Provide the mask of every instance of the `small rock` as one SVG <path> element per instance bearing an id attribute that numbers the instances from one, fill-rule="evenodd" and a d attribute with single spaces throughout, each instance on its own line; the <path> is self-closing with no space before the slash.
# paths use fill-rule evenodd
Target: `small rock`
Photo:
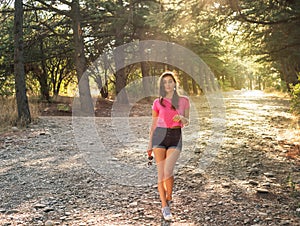
<path id="1" fill-rule="evenodd" d="M 115 214 L 110 217 L 114 218 L 118 218 L 122 216 L 122 214 L 120 212 L 119 214 Z"/>
<path id="2" fill-rule="evenodd" d="M 65 212 L 65 216 L 70 216 L 71 214 L 71 212 Z"/>
<path id="3" fill-rule="evenodd" d="M 222 187 L 225 188 L 230 188 L 230 183 L 224 182 L 226 183 L 222 183 Z"/>
<path id="4" fill-rule="evenodd" d="M 256 186 L 259 184 L 258 182 L 253 180 L 249 180 L 249 182 L 247 182 L 251 185 Z"/>
<path id="5" fill-rule="evenodd" d="M 272 185 L 268 182 L 264 183 L 261 185 L 264 187 L 270 187 Z"/>
<path id="6" fill-rule="evenodd" d="M 209 221 L 211 219 L 208 215 L 206 218 L 205 216 L 205 221 Z"/>
<path id="7" fill-rule="evenodd" d="M 151 219 L 149 220 L 156 218 L 152 215 L 145 215 L 146 220 L 147 219 Z"/>
<path id="8" fill-rule="evenodd" d="M 157 189 L 158 187 L 157 183 L 156 185 L 155 183 L 152 187 L 152 188 Z"/>
<path id="9" fill-rule="evenodd" d="M 245 219 L 244 222 L 244 224 L 246 224 L 250 223 L 250 219 Z"/>
<path id="10" fill-rule="evenodd" d="M 196 147 L 194 151 L 194 153 L 199 154 L 197 153 L 201 153 L 201 148 L 200 147 Z"/>
<path id="11" fill-rule="evenodd" d="M 251 175 L 255 175 L 259 174 L 259 171 L 261 171 L 257 168 L 251 168 L 249 171 L 250 176 Z"/>
<path id="12" fill-rule="evenodd" d="M 260 216 L 264 216 L 264 217 L 268 216 L 268 214 L 264 212 L 260 212 L 258 213 Z"/>
<path id="13" fill-rule="evenodd" d="M 133 202 L 129 204 L 129 207 L 135 207 L 139 204 L 137 202 Z"/>
<path id="14" fill-rule="evenodd" d="M 44 208 L 47 206 L 45 204 L 37 203 L 39 204 L 35 204 L 34 207 L 34 208 L 39 209 Z"/>
<path id="15" fill-rule="evenodd" d="M 46 221 L 44 225 L 47 226 L 53 226 L 54 224 L 54 222 L 50 220 Z"/>
<path id="16" fill-rule="evenodd" d="M 37 221 L 43 219 L 43 215 L 41 214 L 37 214 L 32 218 Z"/>
<path id="17" fill-rule="evenodd" d="M 17 132 L 19 129 L 17 127 L 13 127 L 11 128 L 13 132 Z"/>
<path id="18" fill-rule="evenodd" d="M 2 225 L 4 226 L 8 226 L 13 225 L 9 222 L 6 222 Z"/>
<path id="19" fill-rule="evenodd" d="M 256 192 L 257 190 L 257 193 L 269 193 L 269 190 L 262 188 L 257 188 Z"/>
<path id="20" fill-rule="evenodd" d="M 20 211 L 16 209 L 12 209 L 10 210 L 9 210 L 5 213 L 10 214 L 18 213 Z"/>
<path id="21" fill-rule="evenodd" d="M 291 221 L 287 220 L 282 220 L 280 223 L 280 225 L 290 225 L 291 223 Z"/>
<path id="22" fill-rule="evenodd" d="M 43 211 L 47 213 L 47 212 L 54 211 L 54 208 L 50 207 L 46 207 Z"/>
<path id="23" fill-rule="evenodd" d="M 275 176 L 274 173 L 270 172 L 268 172 L 263 174 L 267 177 L 274 177 Z"/>
<path id="24" fill-rule="evenodd" d="M 202 173 L 200 172 L 194 172 L 193 175 L 195 177 L 201 177 L 202 175 Z"/>
<path id="25" fill-rule="evenodd" d="M 60 216 L 60 220 L 65 220 L 66 218 L 66 216 L 62 216 L 61 218 Z"/>

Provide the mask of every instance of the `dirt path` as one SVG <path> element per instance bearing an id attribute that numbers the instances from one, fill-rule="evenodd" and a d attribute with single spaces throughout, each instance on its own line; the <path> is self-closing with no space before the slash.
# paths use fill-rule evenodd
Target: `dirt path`
<path id="1" fill-rule="evenodd" d="M 226 107 L 226 128 L 218 132 L 223 134 L 223 141 L 212 161 L 203 171 L 199 172 L 198 167 L 209 146 L 208 141 L 214 132 L 210 115 L 212 110 L 204 98 L 192 99 L 197 108 L 191 119 L 198 127 L 191 126 L 184 129 L 185 144 L 181 159 L 177 165 L 175 187 L 172 208 L 174 218 L 173 222 L 165 222 L 161 219 L 160 206 L 155 180 L 155 166 L 147 168 L 144 150 L 147 145 L 147 134 L 150 118 L 146 116 L 140 117 L 131 117 L 127 122 L 130 127 L 129 138 L 122 129 L 122 124 L 119 118 L 104 117 L 95 119 L 95 128 L 97 133 L 87 137 L 88 132 L 82 131 L 82 137 L 74 132 L 74 121 L 69 117 L 42 117 L 38 123 L 25 130 L 0 135 L 0 225 L 167 225 L 300 225 L 300 176 L 299 141 L 300 133 L 292 117 L 288 112 L 288 101 L 274 96 L 256 92 L 235 91 L 223 94 Z M 132 133 L 138 140 L 130 141 Z M 88 152 L 81 147 L 78 143 L 87 148 Z M 102 140 L 94 140 L 94 135 Z M 138 109 L 148 111 L 147 107 Z"/>

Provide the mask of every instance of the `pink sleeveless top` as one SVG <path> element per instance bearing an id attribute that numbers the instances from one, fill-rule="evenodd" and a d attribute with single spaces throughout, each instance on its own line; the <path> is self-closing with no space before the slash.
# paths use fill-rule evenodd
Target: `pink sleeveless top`
<path id="1" fill-rule="evenodd" d="M 171 108 L 172 104 L 171 103 L 171 99 L 165 98 L 163 100 L 165 107 L 161 105 L 158 98 L 154 100 L 152 108 L 158 115 L 157 127 L 170 128 L 179 126 L 183 128 L 183 124 L 179 121 L 180 122 L 175 122 L 172 120 L 174 116 L 178 114 L 180 115 L 184 115 L 185 110 L 190 108 L 190 105 L 188 97 L 184 96 L 180 96 L 178 105 L 179 105 L 178 109 L 175 110 Z"/>

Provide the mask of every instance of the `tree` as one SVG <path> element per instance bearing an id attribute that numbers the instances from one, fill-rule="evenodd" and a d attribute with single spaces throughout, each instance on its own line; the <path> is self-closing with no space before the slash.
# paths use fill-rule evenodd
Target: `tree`
<path id="1" fill-rule="evenodd" d="M 81 108 L 81 112 L 85 115 L 91 115 L 94 111 L 90 90 L 89 83 L 89 77 L 84 73 L 87 67 L 86 60 L 84 45 L 83 35 L 83 31 L 81 25 L 82 21 L 79 0 L 73 0 L 70 6 L 71 8 L 69 16 L 72 21 L 73 36 L 74 46 L 74 53 L 76 72 L 79 84 L 78 84 L 80 99 Z"/>
<path id="2" fill-rule="evenodd" d="M 0 42 L 1 43 L 0 48 L 0 95 L 6 96 L 10 96 L 13 95 L 15 88 L 15 78 L 13 74 L 14 66 L 13 60 L 14 54 L 14 50 L 13 33 L 10 31 L 13 31 L 14 27 L 14 20 L 13 9 L 10 10 L 12 11 L 8 14 L 1 13 L 0 20 L 1 25 L 2 27 L 1 29 Z"/>
<path id="3" fill-rule="evenodd" d="M 300 32 L 300 18 L 299 14 L 300 8 L 300 2 L 295 0 L 282 0 L 284 1 L 272 0 L 255 1 L 245 0 L 230 0 L 229 5 L 233 12 L 232 17 L 233 20 L 240 22 L 240 30 L 244 30 L 244 37 L 246 37 L 249 42 L 252 54 L 259 55 L 261 63 L 268 62 L 278 71 L 282 80 L 286 82 L 288 88 L 290 88 L 290 84 L 294 85 L 299 82 L 298 80 L 298 76 L 300 72 L 300 54 L 299 56 L 300 46 L 299 40 Z"/>
<path id="4" fill-rule="evenodd" d="M 28 99 L 26 93 L 25 72 L 24 67 L 23 44 L 23 4 L 22 0 L 15 0 L 14 7 L 15 7 L 14 20 L 14 63 L 15 85 L 16 95 L 18 114 L 18 118 L 21 123 L 28 124 L 31 122 L 31 117 L 29 108 Z"/>
<path id="5" fill-rule="evenodd" d="M 85 72 L 87 68 L 87 64 L 85 52 L 84 38 L 82 25 L 83 21 L 83 16 L 81 11 L 80 6 L 79 0 L 75 0 L 69 1 L 62 0 L 53 2 L 54 1 L 49 1 L 37 0 L 45 9 L 49 9 L 57 14 L 67 17 L 70 21 L 69 25 L 71 26 L 73 32 L 72 35 L 75 68 L 78 82 L 78 86 L 80 103 L 80 109 L 76 109 L 80 111 L 80 115 L 89 115 L 93 114 L 94 110 L 90 91 L 89 82 L 89 76 Z M 65 5 L 68 9 L 60 9 L 58 5 Z M 55 33 L 55 30 L 52 31 Z"/>

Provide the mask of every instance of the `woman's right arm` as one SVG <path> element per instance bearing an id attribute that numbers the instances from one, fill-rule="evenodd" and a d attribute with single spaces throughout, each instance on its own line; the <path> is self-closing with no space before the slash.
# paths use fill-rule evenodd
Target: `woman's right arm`
<path id="1" fill-rule="evenodd" d="M 148 150 L 152 149 L 152 141 L 153 133 L 157 125 L 158 115 L 158 113 L 156 111 L 152 110 L 152 123 L 150 128 L 149 137 L 149 141 Z"/>

